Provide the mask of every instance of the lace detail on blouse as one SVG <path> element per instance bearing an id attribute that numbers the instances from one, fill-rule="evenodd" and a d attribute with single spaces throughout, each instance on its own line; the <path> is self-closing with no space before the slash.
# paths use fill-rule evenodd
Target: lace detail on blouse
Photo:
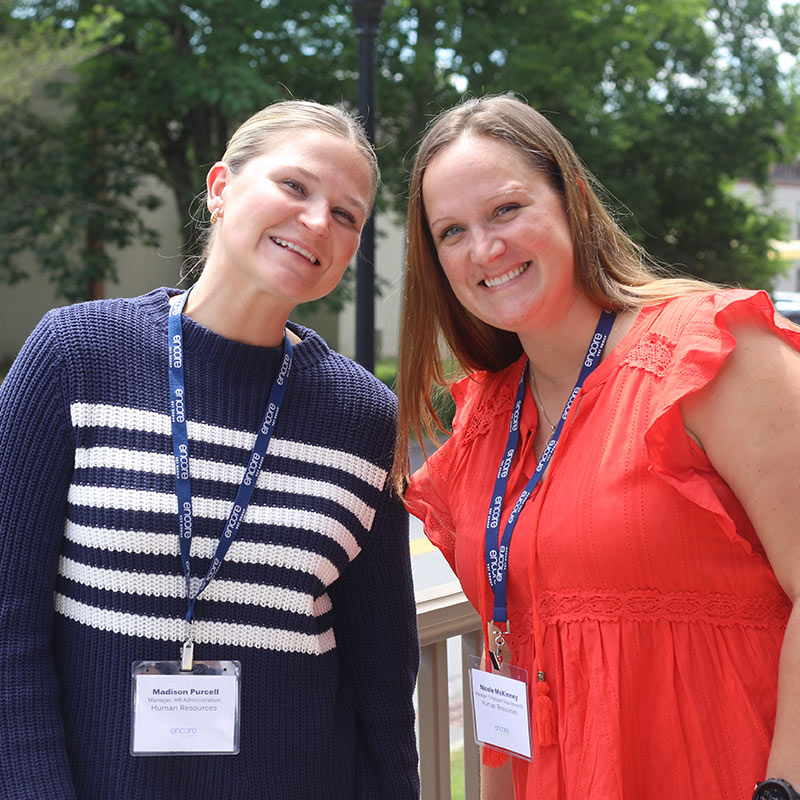
<path id="1" fill-rule="evenodd" d="M 464 422 L 463 443 L 468 443 L 489 431 L 494 423 L 497 416 L 502 415 L 510 416 L 514 403 L 514 396 L 508 386 L 504 386 L 494 395 L 487 397 L 483 397 L 481 402 Z"/>
<path id="2" fill-rule="evenodd" d="M 641 337 L 639 341 L 631 349 L 621 363 L 650 372 L 658 377 L 663 376 L 672 361 L 676 342 L 658 333 L 648 332 Z"/>
<path id="3" fill-rule="evenodd" d="M 624 619 L 639 622 L 667 621 L 671 622 L 704 623 L 720 626 L 739 626 L 755 628 L 780 628 L 786 625 L 791 608 L 788 599 L 745 597 L 722 594 L 706 595 L 688 592 L 663 593 L 655 590 L 639 590 L 622 592 L 610 591 L 577 591 L 569 593 L 544 593 L 540 607 L 542 621 L 547 624 L 593 620 L 609 622 Z"/>

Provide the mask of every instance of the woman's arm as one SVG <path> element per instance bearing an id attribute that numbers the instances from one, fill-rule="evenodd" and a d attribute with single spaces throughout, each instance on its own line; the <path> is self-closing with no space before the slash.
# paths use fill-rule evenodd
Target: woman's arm
<path id="1" fill-rule="evenodd" d="M 497 767 L 489 767 L 483 764 L 481 766 L 481 787 L 480 796 L 481 800 L 512 800 L 514 796 L 513 773 L 512 761 L 510 757 L 505 763 Z"/>
<path id="2" fill-rule="evenodd" d="M 682 413 L 687 430 L 704 449 L 713 466 L 737 496 L 757 532 L 776 577 L 794 606 L 781 650 L 776 724 L 766 777 L 784 778 L 800 790 L 800 617 L 800 353 L 764 328 L 753 324 L 741 324 L 732 329 L 737 345 L 714 380 L 702 390 L 682 401 Z"/>
<path id="3" fill-rule="evenodd" d="M 368 544 L 330 589 L 335 619 L 334 625 L 339 659 L 354 688 L 361 740 L 361 762 L 357 767 L 357 799 L 414 800 L 419 797 L 418 761 L 414 722 L 413 694 L 419 663 L 416 611 L 411 574 L 407 513 L 397 497 L 389 494 L 387 488 L 378 507 Z"/>
<path id="4" fill-rule="evenodd" d="M 66 752 L 58 683 L 52 656 L 52 633 L 54 610 L 54 587 L 65 520 L 66 498 L 74 458 L 67 404 L 64 400 L 58 338 L 46 317 L 29 339 L 0 388 L 0 609 L 0 797 L 10 800 L 74 800 L 74 790 Z"/>

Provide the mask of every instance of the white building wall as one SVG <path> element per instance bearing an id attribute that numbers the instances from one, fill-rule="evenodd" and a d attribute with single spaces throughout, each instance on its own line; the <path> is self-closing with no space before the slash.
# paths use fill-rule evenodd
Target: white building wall
<path id="1" fill-rule="evenodd" d="M 780 212 L 787 222 L 786 240 L 800 240 L 800 165 L 776 167 L 772 191 L 766 196 L 750 182 L 739 181 L 733 191 L 738 195 L 746 198 L 751 202 L 759 206 Z M 786 262 L 785 271 L 775 281 L 773 288 L 780 291 L 800 291 L 800 260 Z"/>
<path id="2" fill-rule="evenodd" d="M 375 262 L 376 284 L 380 288 L 381 296 L 376 298 L 375 307 L 375 334 L 376 358 L 395 356 L 398 352 L 399 324 L 402 308 L 402 285 L 405 256 L 405 228 L 395 223 L 393 214 L 387 213 L 378 216 L 376 222 L 376 243 Z M 355 353 L 355 329 L 356 321 L 355 302 L 349 302 L 339 317 L 338 350 L 352 358 Z"/>
<path id="3" fill-rule="evenodd" d="M 154 211 L 145 211 L 142 215 L 147 226 L 159 231 L 161 238 L 160 249 L 134 245 L 123 250 L 110 249 L 109 253 L 116 263 L 118 280 L 105 282 L 105 297 L 124 297 L 142 294 L 157 286 L 177 284 L 181 266 L 179 227 L 173 198 L 167 194 L 161 207 Z M 14 357 L 33 328 L 49 309 L 66 304 L 62 298 L 57 298 L 52 284 L 40 274 L 31 254 L 20 259 L 20 265 L 31 277 L 12 286 L 0 285 L 0 365 L 7 365 Z M 159 192 L 158 182 L 149 178 L 144 188 L 147 192 Z"/>

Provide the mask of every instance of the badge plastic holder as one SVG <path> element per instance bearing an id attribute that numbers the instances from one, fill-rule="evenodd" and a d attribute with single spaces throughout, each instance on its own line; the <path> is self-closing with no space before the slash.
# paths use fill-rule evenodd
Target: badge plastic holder
<path id="1" fill-rule="evenodd" d="M 472 701 L 473 732 L 476 744 L 528 761 L 532 760 L 530 713 L 528 698 L 528 673 L 525 669 L 506 663 L 498 670 L 486 670 L 481 656 L 468 656 L 468 664 Z"/>
<path id="2" fill-rule="evenodd" d="M 194 661 L 187 671 L 179 661 L 139 661 L 132 665 L 131 698 L 131 727 L 130 750 L 132 756 L 197 755 L 236 755 L 239 751 L 241 678 L 241 664 L 237 661 Z"/>

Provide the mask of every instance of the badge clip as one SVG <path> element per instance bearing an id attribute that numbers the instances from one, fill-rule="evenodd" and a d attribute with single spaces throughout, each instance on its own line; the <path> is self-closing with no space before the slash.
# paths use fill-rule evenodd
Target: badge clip
<path id="1" fill-rule="evenodd" d="M 194 644 L 192 640 L 188 640 L 182 645 L 181 664 L 181 672 L 191 672 L 193 669 L 193 654 Z"/>
<path id="2" fill-rule="evenodd" d="M 488 635 L 490 642 L 494 644 L 494 649 L 490 645 L 489 654 L 493 668 L 497 671 L 501 671 L 503 660 L 503 649 L 506 643 L 504 636 L 511 630 L 508 621 L 497 623 L 491 620 L 488 624 Z M 501 625 L 505 627 L 505 632 L 499 626 Z"/>

